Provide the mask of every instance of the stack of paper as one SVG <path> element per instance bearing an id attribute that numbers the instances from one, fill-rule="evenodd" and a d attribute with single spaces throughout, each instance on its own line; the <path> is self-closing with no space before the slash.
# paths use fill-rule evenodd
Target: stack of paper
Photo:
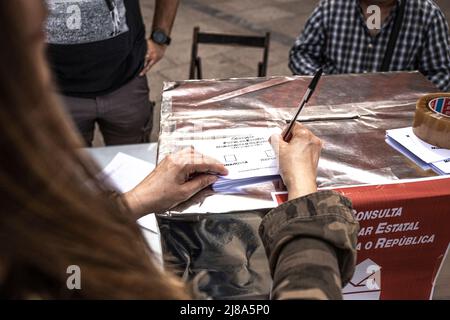
<path id="1" fill-rule="evenodd" d="M 280 128 L 247 128 L 243 129 L 232 129 L 216 131 L 210 131 L 201 139 L 178 142 L 178 146 L 189 145 L 194 147 L 196 151 L 213 158 L 223 163 L 230 173 L 226 176 L 220 177 L 218 181 L 212 185 L 214 191 L 219 192 L 238 192 L 241 187 L 278 179 L 279 179 L 279 170 L 277 157 L 269 141 L 270 136 L 275 133 L 281 133 Z"/>
<path id="2" fill-rule="evenodd" d="M 395 149 L 403 154 L 418 165 L 424 170 L 432 169 L 432 170 L 441 175 L 445 175 L 450 174 L 450 149 L 443 149 L 429 144 L 418 138 L 413 132 L 412 127 L 411 127 L 396 129 L 386 131 L 386 142 Z"/>

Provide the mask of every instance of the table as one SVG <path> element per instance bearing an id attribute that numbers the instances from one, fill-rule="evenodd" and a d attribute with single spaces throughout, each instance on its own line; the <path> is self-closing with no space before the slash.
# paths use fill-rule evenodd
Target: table
<path id="1" fill-rule="evenodd" d="M 426 177 L 436 175 L 430 171 L 423 171 L 385 143 L 385 131 L 389 129 L 411 126 L 417 100 L 425 94 L 436 90 L 430 82 L 417 72 L 401 72 L 372 74 L 324 76 L 318 86 L 315 94 L 301 114 L 299 119 L 325 143 L 319 164 L 318 179 L 319 187 L 337 187 L 356 184 L 381 183 L 402 179 Z M 177 139 L 198 139 L 204 133 L 214 129 L 248 127 L 284 127 L 296 110 L 297 105 L 310 81 L 310 77 L 277 77 L 268 79 L 262 78 L 192 81 L 180 81 L 166 84 L 161 106 L 161 129 L 159 151 L 160 159 L 175 150 Z M 171 211 L 172 214 L 183 213 L 218 213 L 269 208 L 272 203 L 271 192 L 283 191 L 282 185 L 269 182 L 256 188 L 244 189 L 245 193 L 226 197 L 205 191 L 193 198 L 190 202 Z"/>
<path id="2" fill-rule="evenodd" d="M 319 187 L 332 188 L 366 184 L 384 184 L 407 179 L 432 177 L 436 174 L 431 171 L 423 171 L 410 161 L 387 145 L 384 140 L 386 130 L 411 126 L 417 101 L 422 95 L 438 91 L 427 79 L 417 72 L 394 72 L 369 74 L 324 76 L 308 106 L 303 110 L 300 119 L 305 125 L 326 143 L 319 163 L 318 178 Z M 209 278 L 200 287 L 213 297 L 222 299 L 256 297 L 263 298 L 268 296 L 271 281 L 265 253 L 258 235 L 258 228 L 262 218 L 274 204 L 272 192 L 284 191 L 281 184 L 273 181 L 244 189 L 245 193 L 224 195 L 205 190 L 187 202 L 158 218 L 163 244 L 163 250 L 175 259 L 175 268 L 189 278 L 207 270 Z M 275 77 L 217 80 L 165 82 L 162 98 L 161 115 L 161 129 L 158 159 L 174 151 L 177 139 L 200 139 L 203 133 L 216 129 L 248 127 L 284 127 L 295 111 L 298 103 L 310 81 L 310 77 Z M 384 279 L 393 279 L 388 267 L 383 268 Z M 383 197 L 376 197 L 382 202 L 371 205 L 383 208 Z M 406 259 L 401 261 L 390 261 L 396 263 L 409 264 Z M 444 197 L 450 203 L 450 193 Z M 407 289 L 413 281 L 409 281 L 409 285 L 401 283 Z M 425 248 L 414 255 L 427 252 Z M 414 215 L 409 211 L 404 218 Z M 422 273 L 422 283 L 427 281 Z M 442 250 L 442 242 L 437 249 Z"/>
<path id="3" fill-rule="evenodd" d="M 392 182 L 410 178 L 425 178 L 435 176 L 433 172 L 423 171 L 384 143 L 385 129 L 411 126 L 416 102 L 421 95 L 437 90 L 424 77 L 415 72 L 398 73 L 330 76 L 324 78 L 315 97 L 300 119 L 326 143 L 320 164 L 318 182 L 321 187 L 339 187 L 357 184 Z M 171 256 L 174 270 L 179 270 L 180 275 L 191 278 L 203 271 L 208 271 L 208 280 L 200 284 L 200 288 L 215 298 L 226 299 L 267 298 L 271 282 L 266 256 L 258 235 L 258 229 L 261 219 L 274 204 L 270 193 L 283 190 L 282 186 L 275 183 L 267 183 L 254 189 L 249 189 L 245 195 L 218 195 L 206 189 L 191 200 L 158 217 L 163 253 Z M 260 127 L 283 126 L 290 117 L 296 105 L 296 91 L 300 97 L 310 80 L 305 77 L 279 77 L 266 79 L 233 79 L 221 81 L 209 80 L 166 83 L 163 95 L 158 161 L 172 151 L 175 139 L 195 136 L 199 127 L 204 130 L 232 127 L 256 126 Z M 100 150 L 92 150 L 93 155 L 104 165 L 113 157 L 114 152 L 121 151 L 148 161 L 146 157 L 156 150 L 156 146 L 144 145 L 107 148 Z"/>
<path id="4" fill-rule="evenodd" d="M 151 163 L 156 165 L 157 149 L 157 143 L 149 143 L 147 144 L 140 144 L 130 145 L 116 146 L 106 147 L 92 148 L 86 149 L 89 153 L 96 161 L 100 167 L 104 168 L 119 152 L 121 152 L 140 159 Z"/>

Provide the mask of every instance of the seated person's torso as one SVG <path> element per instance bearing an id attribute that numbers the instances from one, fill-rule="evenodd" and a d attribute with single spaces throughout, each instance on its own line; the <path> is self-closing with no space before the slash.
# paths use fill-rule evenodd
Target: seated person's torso
<path id="1" fill-rule="evenodd" d="M 368 15 L 364 11 L 368 6 L 361 6 L 358 1 L 339 0 L 341 1 L 328 1 L 324 8 L 325 15 L 324 24 L 327 40 L 325 54 L 326 65 L 325 69 L 327 73 L 351 73 L 376 72 L 380 70 L 389 39 L 392 32 L 397 12 L 395 5 L 389 13 L 385 10 L 381 12 L 381 30 L 369 30 L 366 24 Z M 398 36 L 396 49 L 393 55 L 390 71 L 400 71 L 417 70 L 423 45 L 426 40 L 426 32 L 430 22 L 429 18 L 437 9 L 431 6 L 429 1 L 409 0 L 406 7 L 401 31 Z"/>

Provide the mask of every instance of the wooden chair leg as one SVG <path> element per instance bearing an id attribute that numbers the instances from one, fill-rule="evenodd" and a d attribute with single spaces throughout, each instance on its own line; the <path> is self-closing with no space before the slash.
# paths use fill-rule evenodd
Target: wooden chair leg
<path id="1" fill-rule="evenodd" d="M 258 64 L 258 77 L 264 77 L 265 75 L 263 71 L 263 64 L 264 63 L 260 62 Z"/>
<path id="2" fill-rule="evenodd" d="M 202 72 L 202 66 L 201 59 L 199 56 L 197 59 L 197 79 L 203 79 Z"/>
<path id="3" fill-rule="evenodd" d="M 193 40 L 191 52 L 191 59 L 189 75 L 189 79 L 195 79 L 195 72 L 197 59 L 198 49 L 198 39 L 199 27 L 195 27 L 193 33 Z"/>

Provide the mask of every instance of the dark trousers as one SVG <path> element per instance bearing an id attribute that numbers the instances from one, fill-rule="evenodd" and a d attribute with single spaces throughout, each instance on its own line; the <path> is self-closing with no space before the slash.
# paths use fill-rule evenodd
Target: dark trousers
<path id="1" fill-rule="evenodd" d="M 91 147 L 94 134 L 95 123 L 97 123 L 102 134 L 106 145 L 134 144 L 137 143 L 148 142 L 150 133 L 152 128 L 153 112 L 153 106 L 149 99 L 149 89 L 146 76 L 136 78 L 117 90 L 109 94 L 95 98 L 83 98 L 64 96 L 62 97 L 71 116 L 79 130 L 87 145 Z"/>

